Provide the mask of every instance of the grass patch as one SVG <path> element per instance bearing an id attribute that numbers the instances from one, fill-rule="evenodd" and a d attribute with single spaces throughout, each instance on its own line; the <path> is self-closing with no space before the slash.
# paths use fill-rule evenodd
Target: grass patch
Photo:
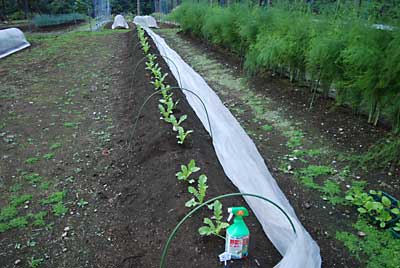
<path id="1" fill-rule="evenodd" d="M 53 211 L 54 215 L 59 216 L 63 216 L 68 212 L 68 208 L 66 208 L 62 202 L 60 202 L 52 206 L 52 213 Z"/>
<path id="2" fill-rule="evenodd" d="M 33 200 L 32 199 L 32 195 L 28 194 L 24 194 L 24 195 L 15 196 L 11 196 L 10 200 L 10 204 L 15 207 L 17 207 L 23 204 L 27 201 Z"/>
<path id="3" fill-rule="evenodd" d="M 66 195 L 66 191 L 58 191 L 60 192 L 56 192 L 51 195 L 46 199 L 42 199 L 41 202 L 42 205 L 52 204 L 62 202 L 62 201 Z"/>
<path id="4" fill-rule="evenodd" d="M 23 175 L 24 179 L 33 184 L 36 184 L 40 182 L 43 178 L 42 176 L 41 176 L 37 173 L 29 173 L 31 174 L 27 174 Z"/>
<path id="5" fill-rule="evenodd" d="M 33 220 L 32 224 L 36 227 L 42 227 L 46 225 L 44 218 L 48 215 L 48 212 L 46 211 L 42 211 L 35 214 L 29 214 L 29 218 L 30 216 Z"/>
<path id="6" fill-rule="evenodd" d="M 270 125 L 266 124 L 261 127 L 262 129 L 263 130 L 269 132 L 273 130 L 273 127 Z"/>
<path id="7" fill-rule="evenodd" d="M 301 169 L 295 173 L 296 177 L 300 180 L 303 185 L 309 188 L 314 189 L 321 189 L 321 186 L 314 182 L 314 179 L 320 177 L 328 175 L 330 175 L 333 173 L 333 169 L 331 167 L 327 166 L 310 165 L 311 166 Z"/>
<path id="8" fill-rule="evenodd" d="M 336 232 L 336 239 L 342 241 L 347 249 L 359 260 L 363 260 L 367 259 L 367 268 L 385 267 L 390 268 L 400 267 L 400 258 L 396 257 L 400 251 L 400 241 L 393 238 L 388 231 L 381 231 L 368 224 L 364 219 L 359 219 L 353 226 L 357 231 L 361 231 L 367 235 L 362 238 L 352 233 L 346 232 Z"/>

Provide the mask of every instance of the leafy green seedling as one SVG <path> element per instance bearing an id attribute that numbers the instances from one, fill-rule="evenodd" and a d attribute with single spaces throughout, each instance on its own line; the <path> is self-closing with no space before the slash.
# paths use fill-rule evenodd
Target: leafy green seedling
<path id="1" fill-rule="evenodd" d="M 172 113 L 169 118 L 166 120 L 165 121 L 172 124 L 173 128 L 173 131 L 178 131 L 178 129 L 183 122 L 187 119 L 187 115 L 182 115 L 179 119 L 178 121 L 177 119 Z"/>
<path id="2" fill-rule="evenodd" d="M 84 208 L 85 206 L 89 204 L 88 202 L 83 199 L 80 199 L 78 203 L 77 203 L 80 208 Z"/>
<path id="3" fill-rule="evenodd" d="M 178 139 L 178 144 L 183 144 L 188 135 L 194 131 L 192 130 L 185 131 L 182 126 L 181 128 L 179 125 L 178 130 L 178 135 L 176 136 Z"/>
<path id="4" fill-rule="evenodd" d="M 28 220 L 27 222 L 26 216 L 21 216 L 23 217 L 18 217 L 11 220 L 10 221 L 8 224 L 10 227 L 11 228 L 23 228 L 27 226 L 28 224 Z"/>
<path id="5" fill-rule="evenodd" d="M 63 125 L 64 127 L 69 128 L 77 128 L 77 126 L 78 128 L 77 123 L 71 122 L 65 122 Z"/>
<path id="6" fill-rule="evenodd" d="M 195 162 L 196 161 L 192 159 L 187 166 L 183 165 L 181 165 L 181 171 L 180 171 L 177 173 L 176 174 L 177 179 L 181 181 L 186 181 L 190 183 L 190 184 L 194 182 L 194 179 L 189 179 L 189 176 L 194 173 L 200 170 L 200 168 L 196 166 Z"/>
<path id="7" fill-rule="evenodd" d="M 400 232 L 400 222 L 397 222 L 395 226 L 393 228 L 396 232 Z"/>
<path id="8" fill-rule="evenodd" d="M 42 211 L 35 214 L 31 214 L 29 215 L 33 220 L 33 225 L 37 227 L 42 227 L 46 225 L 44 218 L 48 215 L 48 212 L 46 211 Z"/>
<path id="9" fill-rule="evenodd" d="M 168 73 L 166 73 L 160 77 L 157 77 L 154 82 L 152 82 L 153 86 L 154 84 L 155 90 L 157 90 L 161 89 L 165 87 L 164 85 L 164 81 L 165 79 L 168 75 Z"/>
<path id="10" fill-rule="evenodd" d="M 42 262 L 44 262 L 44 259 L 43 258 L 37 259 L 36 259 L 33 257 L 31 257 L 31 258 L 28 262 L 30 268 L 35 268 L 39 267 Z"/>
<path id="11" fill-rule="evenodd" d="M 9 220 L 15 217 L 18 213 L 18 212 L 15 206 L 6 206 L 1 209 L 0 216 L 0 222 L 4 222 Z"/>
<path id="12" fill-rule="evenodd" d="M 66 208 L 62 202 L 60 202 L 52 206 L 52 212 L 57 216 L 63 216 L 68 212 L 68 208 Z"/>
<path id="13" fill-rule="evenodd" d="M 33 184 L 37 184 L 39 182 L 44 178 L 37 173 L 31 173 L 29 174 L 25 174 L 23 177 L 29 182 Z"/>
<path id="14" fill-rule="evenodd" d="M 203 236 L 215 235 L 220 237 L 220 232 L 228 227 L 229 227 L 229 223 L 225 222 L 222 221 L 223 218 L 222 213 L 222 204 L 219 200 L 215 200 L 212 206 L 214 214 L 211 218 L 204 218 L 203 222 L 208 226 L 203 226 L 198 229 L 199 234 Z M 215 220 L 215 223 L 212 221 Z"/>
<path id="15" fill-rule="evenodd" d="M 57 203 L 62 202 L 66 194 L 66 191 L 58 191 L 60 192 L 56 192 L 51 195 L 46 199 L 41 200 L 41 204 L 44 205 Z"/>
<path id="16" fill-rule="evenodd" d="M 325 194 L 322 197 L 326 199 L 330 203 L 333 205 L 340 204 L 344 202 L 345 200 L 343 197 L 339 196 L 341 192 L 341 190 L 338 184 L 338 183 L 335 182 L 330 180 L 326 180 L 324 184 L 320 189 L 321 192 Z"/>
<path id="17" fill-rule="evenodd" d="M 43 154 L 43 158 L 47 160 L 49 160 L 53 158 L 54 158 L 55 154 L 53 153 L 48 153 L 44 155 Z"/>
<path id="18" fill-rule="evenodd" d="M 273 130 L 273 127 L 270 125 L 266 124 L 261 127 L 264 131 L 265 131 L 269 132 Z"/>
<path id="19" fill-rule="evenodd" d="M 32 200 L 32 195 L 28 194 L 23 194 L 25 195 L 13 196 L 12 196 L 10 200 L 10 204 L 15 207 L 17 207 L 23 204 L 28 201 Z"/>
<path id="20" fill-rule="evenodd" d="M 22 184 L 18 183 L 17 183 L 13 185 L 9 188 L 10 193 L 11 192 L 17 192 L 21 190 L 22 188 Z"/>
<path id="21" fill-rule="evenodd" d="M 31 157 L 25 160 L 26 165 L 27 164 L 34 164 L 40 161 L 40 158 L 38 157 Z"/>
<path id="22" fill-rule="evenodd" d="M 188 188 L 188 192 L 194 195 L 194 198 L 191 199 L 185 203 L 185 206 L 188 207 L 193 207 L 201 204 L 205 201 L 204 200 L 206 193 L 206 191 L 208 187 L 207 182 L 207 177 L 203 174 L 199 177 L 198 181 L 198 185 L 197 189 L 192 186 L 189 186 Z"/>

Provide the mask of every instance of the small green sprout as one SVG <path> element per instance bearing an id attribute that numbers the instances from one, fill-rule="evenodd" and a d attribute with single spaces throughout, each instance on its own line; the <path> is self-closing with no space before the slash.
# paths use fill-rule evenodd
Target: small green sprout
<path id="1" fill-rule="evenodd" d="M 193 207 L 201 204 L 205 201 L 204 200 L 206 193 L 206 191 L 208 187 L 207 182 L 207 177 L 203 174 L 199 177 L 198 181 L 198 185 L 197 189 L 192 186 L 189 186 L 188 188 L 188 192 L 194 195 L 194 198 L 191 199 L 185 203 L 185 206 L 188 207 Z"/>
<path id="2" fill-rule="evenodd" d="M 85 206 L 89 204 L 88 202 L 83 199 L 80 199 L 78 203 L 77 204 L 80 208 L 84 208 Z"/>
<path id="3" fill-rule="evenodd" d="M 195 160 L 192 159 L 187 166 L 183 165 L 181 165 L 181 171 L 180 171 L 177 173 L 176 174 L 177 179 L 181 181 L 186 181 L 190 183 L 190 184 L 194 182 L 194 179 L 189 179 L 189 176 L 194 173 L 200 170 L 200 168 L 198 167 L 196 167 Z"/>
<path id="4" fill-rule="evenodd" d="M 37 173 L 31 173 L 29 174 L 25 174 L 23 177 L 29 182 L 33 184 L 37 184 L 39 182 L 44 178 Z"/>
<path id="5" fill-rule="evenodd" d="M 27 164 L 34 164 L 40 161 L 40 158 L 38 157 L 31 157 L 25 160 L 26 165 Z"/>
<path id="6" fill-rule="evenodd" d="M 63 216 L 68 212 L 68 208 L 66 208 L 62 202 L 60 202 L 52 206 L 52 212 L 57 216 Z"/>
<path id="7" fill-rule="evenodd" d="M 194 131 L 192 130 L 185 131 L 182 126 L 181 128 L 179 125 L 178 130 L 178 135 L 176 136 L 178 139 L 178 144 L 183 144 L 188 135 Z"/>
<path id="8" fill-rule="evenodd" d="M 48 153 L 44 155 L 43 154 L 43 158 L 47 160 L 49 160 L 53 158 L 54 158 L 55 154 L 53 153 Z"/>
<path id="9" fill-rule="evenodd" d="M 178 121 L 177 119 L 172 113 L 169 118 L 166 120 L 165 121 L 172 124 L 173 128 L 173 131 L 178 131 L 178 129 L 183 122 L 187 119 L 187 115 L 182 115 L 179 119 Z"/>
<path id="10" fill-rule="evenodd" d="M 222 203 L 218 200 L 216 200 L 212 205 L 213 210 L 214 214 L 211 218 L 204 218 L 203 223 L 207 225 L 208 226 L 203 226 L 198 229 L 199 234 L 203 236 L 215 235 L 222 238 L 224 238 L 220 236 L 220 232 L 228 227 L 229 227 L 229 223 L 225 222 L 222 221 L 223 218 L 222 213 Z M 212 221 L 215 220 L 215 223 Z"/>
<path id="11" fill-rule="evenodd" d="M 39 266 L 43 261 L 44 263 L 44 259 L 43 258 L 37 259 L 36 259 L 33 257 L 31 257 L 31 258 L 28 262 L 30 268 L 35 268 L 39 267 Z"/>

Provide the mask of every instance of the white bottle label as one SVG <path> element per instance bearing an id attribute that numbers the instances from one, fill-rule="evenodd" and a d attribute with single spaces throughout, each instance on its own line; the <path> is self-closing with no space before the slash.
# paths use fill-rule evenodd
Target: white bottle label
<path id="1" fill-rule="evenodd" d="M 232 259 L 240 259 L 248 255 L 249 236 L 239 237 L 234 237 L 227 233 L 226 238 L 226 242 L 225 251 L 231 254 Z"/>

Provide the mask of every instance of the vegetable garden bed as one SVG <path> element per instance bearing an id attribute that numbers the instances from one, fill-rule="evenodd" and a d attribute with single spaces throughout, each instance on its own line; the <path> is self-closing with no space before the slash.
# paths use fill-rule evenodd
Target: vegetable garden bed
<path id="1" fill-rule="evenodd" d="M 162 247 L 169 234 L 178 222 L 189 210 L 184 204 L 193 197 L 188 191 L 186 183 L 178 181 L 175 175 L 179 170 L 181 165 L 187 165 L 191 159 L 195 159 L 196 165 L 202 169 L 193 176 L 197 178 L 200 174 L 204 174 L 208 177 L 206 199 L 225 193 L 237 192 L 236 188 L 227 179 L 217 159 L 209 136 L 179 90 L 173 92 L 175 100 L 180 100 L 174 115 L 178 118 L 186 113 L 187 118 L 184 122 L 184 128 L 194 130 L 182 146 L 178 144 L 172 127 L 161 120 L 158 108 L 158 99 L 154 98 L 149 101 L 138 123 L 132 147 L 132 154 L 121 160 L 129 166 L 131 179 L 122 187 L 120 204 L 118 209 L 120 213 L 126 220 L 130 219 L 133 224 L 129 226 L 116 227 L 116 231 L 122 235 L 128 229 L 131 236 L 124 239 L 133 239 L 138 242 L 131 254 L 137 257 L 125 261 L 131 266 L 148 267 L 155 267 L 158 263 Z M 224 251 L 224 241 L 217 237 L 200 237 L 197 230 L 202 225 L 203 217 L 212 217 L 212 210 L 205 209 L 183 226 L 172 244 L 166 267 L 215 267 L 219 265 L 217 255 Z M 131 93 L 129 87 L 121 94 L 121 114 L 130 116 L 129 124 L 123 127 L 129 141 L 134 120 L 140 107 L 146 98 L 154 92 L 154 87 L 150 82 L 150 72 L 146 71 L 144 63 L 138 68 L 133 84 L 133 92 L 132 99 L 128 99 Z M 250 257 L 244 261 L 248 267 L 258 267 L 258 263 L 263 267 L 271 267 L 279 262 L 280 256 L 265 236 L 254 215 L 247 222 L 251 230 Z M 144 55 L 140 48 L 134 49 L 138 41 L 135 35 L 133 46 L 134 67 Z M 239 198 L 223 201 L 224 213 L 229 206 L 246 204 L 244 200 Z M 158 63 L 164 72 L 169 72 L 164 60 L 157 59 Z M 174 86 L 178 83 L 169 75 L 165 79 L 167 84 Z M 150 51 L 154 54 L 158 53 L 149 39 L 151 46 Z"/>

